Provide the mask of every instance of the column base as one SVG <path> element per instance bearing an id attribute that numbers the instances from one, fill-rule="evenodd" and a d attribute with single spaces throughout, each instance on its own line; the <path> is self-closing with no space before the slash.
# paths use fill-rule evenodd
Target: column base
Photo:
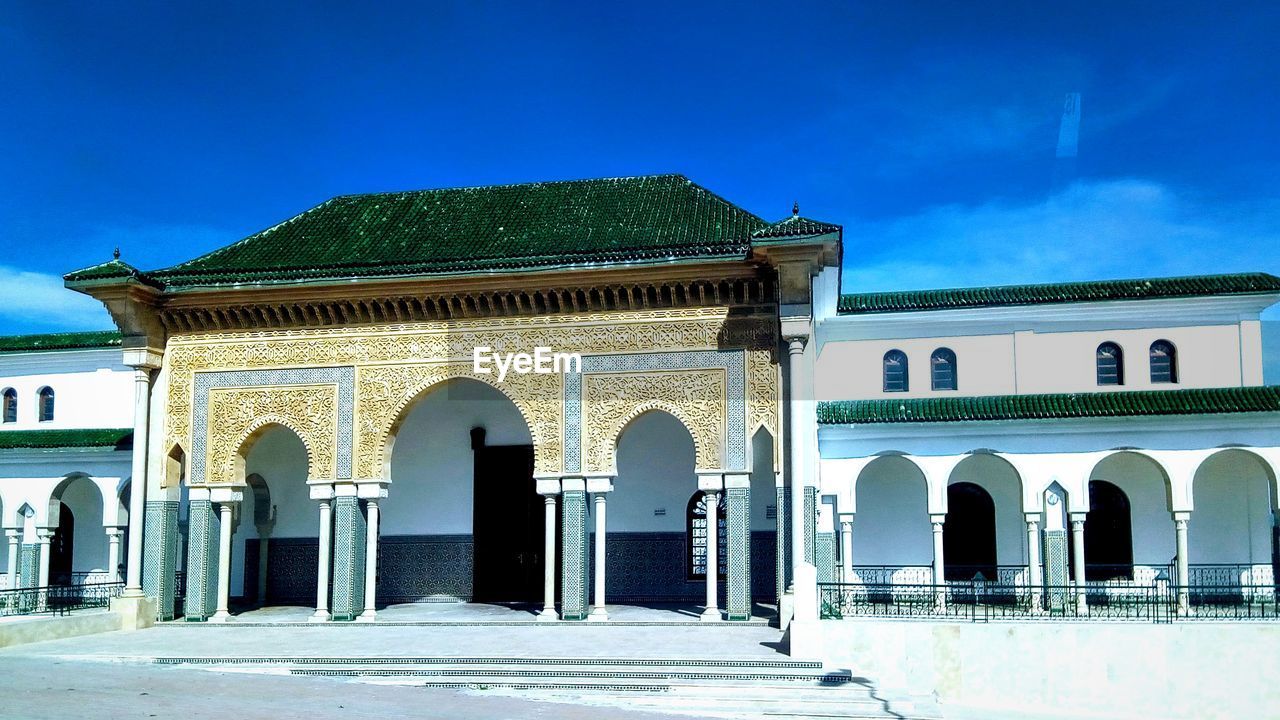
<path id="1" fill-rule="evenodd" d="M 370 623 L 375 622 L 376 616 L 377 614 L 375 610 L 371 609 L 367 609 L 355 618 L 355 622 L 364 623 Z"/>
<path id="2" fill-rule="evenodd" d="M 228 611 L 218 611 L 212 616 L 208 618 L 207 622 L 214 623 L 225 623 L 230 621 L 232 617 Z"/>
<path id="3" fill-rule="evenodd" d="M 130 588 L 126 587 L 122 591 L 119 597 L 122 598 L 137 598 L 144 597 L 144 592 L 142 588 Z"/>
<path id="4" fill-rule="evenodd" d="M 707 607 L 699 617 L 700 621 L 705 622 L 718 622 L 722 621 L 722 617 L 718 608 L 712 607 Z"/>
<path id="5" fill-rule="evenodd" d="M 590 622 L 601 622 L 609 620 L 606 608 L 602 606 L 598 606 L 593 609 L 587 619 Z"/>
<path id="6" fill-rule="evenodd" d="M 536 620 L 539 622 L 552 622 L 560 620 L 558 613 L 552 608 L 544 608 L 541 612 L 536 615 Z"/>
<path id="7" fill-rule="evenodd" d="M 330 613 L 324 610 L 318 610 L 309 617 L 306 622 L 313 623 L 329 622 L 332 619 Z"/>
<path id="8" fill-rule="evenodd" d="M 136 596 L 123 596 L 111 599 L 109 605 L 111 611 L 121 615 L 123 620 L 122 625 L 122 630 L 131 630 L 142 629 L 154 625 L 156 621 L 157 609 L 154 601 L 140 594 Z"/>

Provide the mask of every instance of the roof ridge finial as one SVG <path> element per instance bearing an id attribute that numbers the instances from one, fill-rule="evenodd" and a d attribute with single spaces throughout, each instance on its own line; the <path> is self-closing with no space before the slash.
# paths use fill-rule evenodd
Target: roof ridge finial
<path id="1" fill-rule="evenodd" d="M 793 217 L 799 217 L 799 206 L 798 201 L 794 201 L 792 211 Z"/>
<path id="2" fill-rule="evenodd" d="M 113 253 L 113 259 L 116 260 L 120 259 L 121 254 L 119 246 L 115 246 Z"/>

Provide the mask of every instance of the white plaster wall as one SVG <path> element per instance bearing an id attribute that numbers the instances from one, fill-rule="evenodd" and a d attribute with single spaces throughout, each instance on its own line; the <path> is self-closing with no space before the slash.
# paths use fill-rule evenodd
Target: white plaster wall
<path id="1" fill-rule="evenodd" d="M 774 447 L 772 436 L 762 428 L 752 437 L 752 468 L 750 484 L 751 497 L 750 526 L 752 531 L 776 531 L 776 519 L 768 517 L 768 508 L 777 504 L 776 480 L 773 463 Z"/>
<path id="2" fill-rule="evenodd" d="M 270 537 L 285 538 L 302 538 L 319 537 L 318 503 L 309 499 L 306 450 L 302 442 L 292 431 L 279 427 L 272 427 L 263 434 L 249 450 L 245 463 L 246 476 L 256 474 L 265 479 L 271 494 L 271 503 L 276 507 L 276 521 Z M 232 541 L 231 596 L 243 595 L 245 556 L 245 540 L 260 537 L 253 522 L 255 508 L 252 489 L 245 487 Z"/>
<path id="3" fill-rule="evenodd" d="M 905 337 L 886 331 L 886 337 L 835 339 L 823 344 L 815 367 L 817 400 L 828 400 L 997 395 L 1130 390 L 1228 387 L 1255 384 L 1261 379 L 1256 369 L 1261 344 L 1248 341 L 1243 348 L 1249 355 L 1242 362 L 1242 338 L 1251 339 L 1238 323 L 1141 328 L 1103 327 L 1069 331 L 989 330 L 973 334 L 948 334 L 946 323 L 940 319 L 936 330 L 920 328 L 918 337 Z M 1177 347 L 1178 383 L 1151 384 L 1148 352 L 1152 341 L 1166 339 Z M 1124 351 L 1124 386 L 1098 386 L 1096 380 L 1096 348 L 1106 341 L 1118 343 Z M 932 391 L 929 360 L 934 349 L 947 347 L 956 353 L 958 385 L 957 391 Z M 910 392 L 883 392 L 883 355 L 892 348 L 908 354 Z M 842 323 L 851 318 L 837 318 L 827 322 Z"/>
<path id="4" fill-rule="evenodd" d="M 1191 564 L 1271 564 L 1271 503 L 1268 476 L 1257 458 L 1243 451 L 1226 451 L 1209 458 L 1196 473 L 1193 488 L 1195 508 L 1188 527 L 1188 557 Z"/>
<path id="5" fill-rule="evenodd" d="M 474 462 L 469 431 L 476 426 L 486 428 L 486 445 L 527 445 L 532 443 L 526 423 L 514 404 L 497 389 L 476 381 L 460 379 L 437 386 L 413 405 L 397 433 L 391 460 L 391 483 L 386 501 L 381 505 L 381 526 L 383 535 L 438 534 L 471 534 L 473 511 Z"/>
<path id="6" fill-rule="evenodd" d="M 106 349 L 32 353 L 0 354 L 0 392 L 9 387 L 15 389 L 19 400 L 17 422 L 0 424 L 0 431 L 11 430 L 133 427 L 133 371 L 121 364 L 121 351 L 117 348 Z M 39 422 L 37 411 L 37 392 L 46 385 L 55 391 L 55 411 L 53 421 Z"/>
<path id="7" fill-rule="evenodd" d="M 1021 487 L 1016 472 L 1004 460 L 985 454 L 978 454 L 961 461 L 952 473 L 949 484 L 968 482 L 981 486 L 991 495 L 995 508 L 997 565 L 1020 565 L 1026 563 L 1026 542 L 1025 525 L 1021 507 Z M 949 518 L 954 509 L 949 507 Z M 859 503 L 859 511 L 864 509 Z"/>
<path id="8" fill-rule="evenodd" d="M 935 338 L 876 339 L 829 342 L 822 347 L 815 364 L 817 400 L 837 400 L 969 395 L 994 395 L 1015 393 L 1013 336 L 993 334 L 982 336 L 950 336 Z M 935 349 L 947 347 L 956 353 L 958 391 L 931 391 L 931 357 Z M 908 355 L 909 392 L 884 393 L 883 388 L 883 357 L 891 348 L 900 350 Z"/>
<path id="9" fill-rule="evenodd" d="M 926 487 L 924 477 L 914 465 L 900 457 L 891 456 L 878 459 L 867 466 L 857 481 L 856 513 L 852 529 L 853 551 L 853 565 L 928 565 L 932 563 L 932 531 L 926 504 Z"/>
<path id="10" fill-rule="evenodd" d="M 629 423 L 619 437 L 617 453 L 618 474 L 613 491 L 608 499 L 608 526 L 610 531 L 627 532 L 685 532 L 685 513 L 689 499 L 697 490 L 694 444 L 691 436 L 679 420 L 665 412 L 653 411 L 641 415 Z M 665 510 L 665 515 L 655 515 L 655 510 Z"/>
<path id="11" fill-rule="evenodd" d="M 1119 487 L 1128 497 L 1130 504 L 1133 550 L 1134 564 L 1166 565 L 1172 561 L 1176 547 L 1173 521 L 1166 498 L 1166 483 L 1160 471 L 1149 459 L 1134 453 L 1120 453 L 1102 460 L 1090 475 L 1090 480 L 1105 480 Z"/>
<path id="12" fill-rule="evenodd" d="M 72 572 L 85 572 L 97 570 L 107 570 L 107 540 L 102 522 L 103 516 L 103 498 L 98 488 L 90 479 L 82 477 L 73 480 L 62 490 L 61 501 L 68 506 L 74 518 L 74 528 L 72 546 Z"/>

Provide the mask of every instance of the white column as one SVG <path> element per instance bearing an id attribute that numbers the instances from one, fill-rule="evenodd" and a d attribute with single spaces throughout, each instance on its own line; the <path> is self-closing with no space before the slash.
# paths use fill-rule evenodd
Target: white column
<path id="1" fill-rule="evenodd" d="M 316 610 L 308 621 L 315 622 L 328 621 L 331 616 L 329 610 L 329 580 L 332 543 L 331 499 L 324 498 L 319 500 L 319 542 Z"/>
<path id="2" fill-rule="evenodd" d="M 558 619 L 555 607 L 556 545 L 556 509 L 557 495 L 549 492 L 544 495 L 544 510 L 545 514 L 544 527 L 544 607 L 537 617 L 538 621 L 553 621 Z"/>
<path id="3" fill-rule="evenodd" d="M 108 551 L 107 566 L 108 574 L 116 581 L 120 581 L 119 571 L 120 557 L 120 543 L 124 530 L 117 527 L 109 527 L 104 529 L 108 540 Z"/>
<path id="4" fill-rule="evenodd" d="M 217 586 L 217 605 L 215 614 L 209 618 L 209 622 L 225 622 L 230 618 L 229 607 L 230 572 L 232 542 L 232 504 L 228 502 L 222 502 L 218 504 L 219 514 L 219 548 Z"/>
<path id="5" fill-rule="evenodd" d="M 808 459 L 805 437 L 802 399 L 806 392 L 802 379 L 803 353 L 806 342 L 805 338 L 792 338 L 788 340 L 790 401 L 788 405 L 790 413 L 789 433 L 791 470 L 790 474 L 791 530 L 792 574 L 793 585 L 800 575 L 799 570 L 806 560 L 805 543 L 804 489 Z"/>
<path id="6" fill-rule="evenodd" d="M 5 530 L 8 540 L 7 576 L 8 580 L 8 589 L 17 589 L 18 557 L 19 544 L 23 530 L 10 528 Z"/>
<path id="7" fill-rule="evenodd" d="M 841 528 L 842 582 L 847 583 L 853 582 L 853 563 L 852 554 L 853 550 L 852 535 L 853 514 L 843 515 L 840 522 Z"/>
<path id="8" fill-rule="evenodd" d="M 943 587 L 946 583 L 943 533 L 945 514 L 931 514 L 930 518 L 933 537 L 933 584 L 939 587 L 935 587 L 935 602 L 940 606 L 945 605 L 946 591 Z"/>
<path id="9" fill-rule="evenodd" d="M 51 539 L 55 531 L 51 529 L 42 528 L 37 530 L 37 534 L 40 547 L 40 561 L 38 577 L 38 587 L 44 588 L 48 586 L 49 582 L 49 565 L 50 545 Z"/>
<path id="10" fill-rule="evenodd" d="M 719 493 L 714 491 L 705 492 L 706 520 L 706 558 L 705 562 L 706 578 L 706 607 L 700 618 L 704 621 L 719 621 L 721 617 L 717 605 L 718 555 L 718 507 Z"/>
<path id="11" fill-rule="evenodd" d="M 1027 529 L 1028 557 L 1028 583 L 1030 587 L 1031 612 L 1039 612 L 1042 608 L 1042 597 L 1043 579 L 1040 542 L 1039 515 L 1032 513 L 1025 513 Z"/>
<path id="12" fill-rule="evenodd" d="M 366 501 L 367 505 L 367 517 L 365 571 L 364 610 L 357 620 L 363 622 L 373 622 L 376 617 L 376 608 L 377 555 L 378 545 L 379 519 L 379 508 L 376 499 L 371 498 Z"/>
<path id="13" fill-rule="evenodd" d="M 1184 613 L 1189 610 L 1189 587 L 1190 583 L 1189 572 L 1188 545 L 1188 525 L 1191 512 L 1173 512 L 1175 524 L 1176 540 L 1176 570 L 1177 576 L 1175 581 L 1178 586 L 1178 601 L 1179 609 Z"/>
<path id="14" fill-rule="evenodd" d="M 1070 513 L 1071 530 L 1074 561 L 1072 570 L 1073 574 L 1073 581 L 1076 586 L 1076 599 L 1078 612 L 1083 613 L 1087 610 L 1085 565 L 1084 538 L 1084 531 L 1085 513 Z"/>
<path id="15" fill-rule="evenodd" d="M 148 440 L 150 383 L 151 369 L 135 365 L 135 392 L 134 421 L 130 495 L 127 576 L 126 586 L 122 594 L 127 597 L 142 597 L 143 524 L 145 511 L 146 477 L 146 460 Z"/>
<path id="16" fill-rule="evenodd" d="M 603 621 L 608 619 L 605 603 L 606 555 L 606 492 L 597 492 L 594 496 L 595 526 L 594 608 L 587 619 L 591 621 Z"/>

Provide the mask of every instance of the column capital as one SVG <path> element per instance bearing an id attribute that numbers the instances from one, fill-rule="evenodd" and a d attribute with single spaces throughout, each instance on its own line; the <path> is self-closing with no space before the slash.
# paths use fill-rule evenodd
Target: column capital
<path id="1" fill-rule="evenodd" d="M 6 528 L 5 533 L 11 542 L 15 542 L 23 535 L 23 530 L 19 528 Z"/>
<path id="2" fill-rule="evenodd" d="M 726 473 L 723 477 L 724 488 L 728 489 L 733 488 L 750 488 L 751 476 L 747 473 Z"/>
<path id="3" fill-rule="evenodd" d="M 37 528 L 36 532 L 38 540 L 42 544 L 48 544 L 53 536 L 56 532 L 56 528 Z"/>
<path id="4" fill-rule="evenodd" d="M 335 494 L 334 487 L 331 483 L 324 481 L 309 480 L 307 482 L 310 500 L 328 501 L 332 500 Z"/>
<path id="5" fill-rule="evenodd" d="M 1172 513 L 1172 515 L 1174 522 L 1187 523 L 1191 516 L 1191 511 L 1176 511 Z"/>
<path id="6" fill-rule="evenodd" d="M 1042 514 L 1039 512 L 1028 512 L 1024 514 L 1025 522 L 1029 524 L 1038 524 L 1041 522 Z"/>
<path id="7" fill-rule="evenodd" d="M 940 531 L 940 526 L 944 524 L 946 519 L 946 513 L 939 514 L 937 513 L 933 513 L 929 515 L 931 524 L 935 526 L 935 531 Z"/>
<path id="8" fill-rule="evenodd" d="M 123 364 L 131 367 L 140 372 L 148 372 L 161 367 L 163 358 L 163 350 L 146 347 L 140 348 L 128 348 L 123 351 Z"/>
<path id="9" fill-rule="evenodd" d="M 210 501 L 225 505 L 229 505 L 242 502 L 243 498 L 242 486 L 234 487 L 212 487 L 208 489 Z"/>
<path id="10" fill-rule="evenodd" d="M 698 489 L 705 492 L 714 491 L 719 492 L 724 486 L 724 477 L 723 473 L 716 471 L 697 471 L 698 485 Z"/>
<path id="11" fill-rule="evenodd" d="M 1087 513 L 1083 512 L 1070 512 L 1069 517 L 1071 524 L 1079 523 L 1083 524 L 1086 519 Z"/>
<path id="12" fill-rule="evenodd" d="M 356 494 L 358 498 L 370 501 L 375 501 L 388 496 L 388 489 L 389 481 L 382 479 L 365 479 L 361 480 L 355 480 Z"/>
<path id="13" fill-rule="evenodd" d="M 535 479 L 535 484 L 537 493 L 550 499 L 559 494 L 561 489 L 560 484 L 560 479 L 557 475 L 556 477 L 539 477 Z"/>
<path id="14" fill-rule="evenodd" d="M 561 478 L 561 492 L 586 492 L 586 479 L 581 476 L 566 476 Z"/>
<path id="15" fill-rule="evenodd" d="M 126 532 L 126 528 L 120 527 L 109 526 L 104 528 L 104 532 L 109 538 L 122 536 Z"/>
<path id="16" fill-rule="evenodd" d="M 585 480 L 587 492 L 599 495 L 610 492 L 614 489 L 613 482 L 614 476 L 603 476 L 587 477 Z"/>

